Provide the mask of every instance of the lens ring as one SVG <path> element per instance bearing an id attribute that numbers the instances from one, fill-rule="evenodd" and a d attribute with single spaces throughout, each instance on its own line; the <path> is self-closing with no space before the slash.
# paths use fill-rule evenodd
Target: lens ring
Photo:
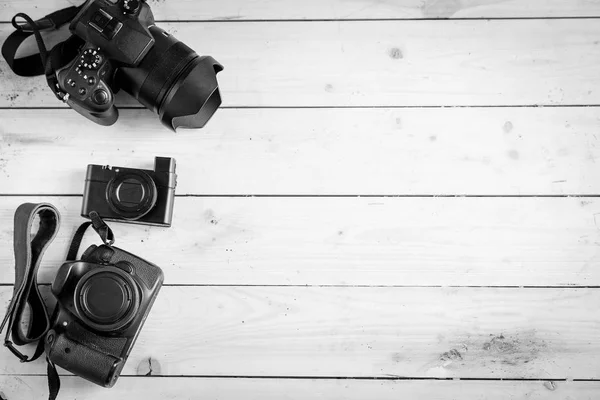
<path id="1" fill-rule="evenodd" d="M 144 216 L 155 206 L 157 198 L 157 190 L 155 182 L 146 172 L 138 170 L 131 170 L 123 173 L 119 173 L 112 179 L 108 183 L 106 189 L 106 199 L 111 209 L 122 218 L 132 220 L 136 220 Z M 123 192 L 128 190 L 126 186 L 137 188 L 141 191 L 141 195 L 139 199 L 131 198 L 126 201 L 122 200 Z"/>
<path id="2" fill-rule="evenodd" d="M 129 324 L 136 314 L 139 307 L 139 294 L 137 286 L 131 277 L 120 269 L 109 266 L 104 266 L 86 273 L 77 284 L 74 293 L 75 300 L 74 304 L 80 319 L 91 328 L 99 331 L 108 332 L 118 330 Z"/>

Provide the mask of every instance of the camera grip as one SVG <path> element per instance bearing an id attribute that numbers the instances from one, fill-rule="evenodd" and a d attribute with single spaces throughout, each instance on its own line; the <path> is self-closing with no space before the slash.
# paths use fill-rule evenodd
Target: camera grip
<path id="1" fill-rule="evenodd" d="M 65 66 L 56 72 L 59 86 L 67 95 L 63 100 L 73 109 L 95 123 L 106 126 L 114 124 L 118 118 L 118 111 L 114 105 L 114 94 L 110 87 L 110 82 L 112 78 L 113 68 L 110 62 L 102 52 L 88 42 L 82 49 L 78 56 Z"/>
<path id="2" fill-rule="evenodd" d="M 75 374 L 104 387 L 112 387 L 115 383 L 118 376 L 124 364 L 124 360 L 97 351 L 90 347 L 85 346 L 69 339 L 66 335 L 62 334 L 56 335 L 55 331 L 49 331 L 47 338 L 47 352 L 49 359 L 57 365 Z M 49 336 L 53 341 L 49 343 Z"/>
<path id="3" fill-rule="evenodd" d="M 118 117 L 118 109 L 113 105 L 107 110 L 100 112 L 96 112 L 89 109 L 85 105 L 71 99 L 66 102 L 71 108 L 80 114 L 92 121 L 100 125 L 107 126 L 113 125 L 117 121 Z"/>

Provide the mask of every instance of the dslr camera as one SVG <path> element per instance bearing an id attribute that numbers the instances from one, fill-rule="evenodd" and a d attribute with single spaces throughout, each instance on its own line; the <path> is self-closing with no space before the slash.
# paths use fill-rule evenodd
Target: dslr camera
<path id="1" fill-rule="evenodd" d="M 224 68 L 212 57 L 199 55 L 186 45 L 156 25 L 149 5 L 143 0 L 87 0 L 70 24 L 70 31 L 85 42 L 74 59 L 56 72 L 59 87 L 67 94 L 66 101 L 72 108 L 89 119 L 101 125 L 113 125 L 118 118 L 118 111 L 114 104 L 114 94 L 122 88 L 147 108 L 158 114 L 162 123 L 174 131 L 177 127 L 202 128 L 222 103 L 215 75 Z"/>
<path id="2" fill-rule="evenodd" d="M 113 246 L 102 245 L 98 246 L 93 245 L 85 251 L 80 261 L 68 262 L 61 266 L 50 289 L 57 300 L 57 307 L 53 318 L 52 327 L 47 333 L 45 341 L 45 352 L 53 363 L 75 374 L 104 387 L 112 387 L 118 378 L 163 282 L 163 272 L 159 267 L 134 255 Z"/>
<path id="3" fill-rule="evenodd" d="M 145 170 L 129 168 L 94 165 L 88 165 L 84 191 L 81 215 L 88 218 L 90 211 L 96 211 L 102 219 L 124 221 L 134 223 L 171 227 L 176 183 L 175 158 L 155 157 L 154 170 Z"/>

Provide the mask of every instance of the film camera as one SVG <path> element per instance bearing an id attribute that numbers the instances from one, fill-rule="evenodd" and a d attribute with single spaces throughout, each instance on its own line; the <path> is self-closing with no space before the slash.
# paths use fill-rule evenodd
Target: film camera
<path id="1" fill-rule="evenodd" d="M 129 222 L 170 227 L 172 219 L 176 182 L 175 158 L 155 157 L 155 163 L 154 170 L 145 170 L 129 168 L 94 165 L 88 165 L 83 198 L 83 202 L 81 216 L 88 217 L 91 211 L 97 212 L 100 217 L 109 220 L 125 220 Z"/>
<path id="2" fill-rule="evenodd" d="M 60 88 L 67 93 L 66 100 L 71 107 L 89 119 L 101 125 L 112 125 L 118 118 L 118 111 L 114 104 L 114 93 L 122 88 L 147 108 L 158 114 L 163 124 L 175 131 L 177 127 L 202 128 L 222 103 L 215 74 L 224 68 L 210 56 L 199 56 L 190 48 L 156 25 L 149 5 L 143 0 L 87 0 L 70 24 L 70 31 L 85 42 L 78 54 L 70 63 L 56 71 Z"/>
<path id="3" fill-rule="evenodd" d="M 68 262 L 61 266 L 52 285 L 51 291 L 58 301 L 52 325 L 45 338 L 45 349 L 49 359 L 55 364 L 75 374 L 104 387 L 111 387 L 115 384 L 163 282 L 163 272 L 159 267 L 134 255 L 113 246 L 102 245 L 98 246 L 93 245 L 84 252 L 80 261 Z"/>

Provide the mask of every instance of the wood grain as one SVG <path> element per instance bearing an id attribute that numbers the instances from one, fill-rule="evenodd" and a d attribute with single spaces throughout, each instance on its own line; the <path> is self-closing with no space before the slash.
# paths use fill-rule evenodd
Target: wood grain
<path id="1" fill-rule="evenodd" d="M 204 130 L 181 130 L 176 134 L 166 131 L 152 112 L 144 110 L 122 110 L 120 120 L 113 127 L 103 127 L 88 121 L 72 110 L 0 110 L 0 192 L 7 194 L 81 194 L 87 164 L 127 166 L 152 169 L 154 155 L 171 156 L 178 161 L 178 194 L 269 194 L 422 195 L 534 195 L 559 194 L 594 195 L 600 192 L 600 171 L 595 163 L 600 157 L 600 108 L 554 108 L 352 109 L 224 109 L 219 111 Z M 40 162 L 53 168 L 36 167 L 33 175 L 30 167 Z"/>
<path id="2" fill-rule="evenodd" d="M 367 393 L 369 398 L 384 400 L 395 400 L 399 398 L 439 400 L 453 400 L 459 398 L 465 400 L 480 400 L 483 394 L 487 400 L 523 399 L 558 400 L 570 399 L 585 400 L 596 400 L 600 386 L 599 382 L 507 381 L 371 381 L 351 380 L 245 379 L 161 378 L 123 377 L 109 393 L 112 399 L 136 398 L 153 400 L 160 399 L 196 400 L 200 398 L 210 399 L 293 400 L 317 399 L 324 400 L 364 400 Z M 0 376 L 0 396 L 3 392 L 6 400 L 37 400 L 47 397 L 46 378 L 38 376 Z M 107 390 L 75 377 L 61 377 L 61 392 L 59 398 L 69 399 L 106 400 Z"/>
<path id="3" fill-rule="evenodd" d="M 156 375 L 214 376 L 395 377 L 467 377 L 472 378 L 599 379 L 600 366 L 599 351 L 600 315 L 597 311 L 600 291 L 591 289 L 404 288 L 242 287 L 163 287 L 124 369 L 124 375 L 147 374 L 150 358 Z M 21 363 L 9 352 L 0 353 L 0 374 L 44 374 L 46 366 L 41 361 L 31 365 Z M 0 304 L 6 304 L 12 292 L 11 287 L 1 287 Z"/>
<path id="4" fill-rule="evenodd" d="M 156 262 L 165 270 L 166 282 L 117 387 L 110 392 L 113 398 L 338 399 L 597 399 L 600 388 L 599 246 L 600 176 L 597 170 L 599 115 L 600 3 L 594 0 L 481 0 L 323 1 L 150 0 L 160 25 L 202 54 L 211 54 L 227 67 L 219 76 L 225 106 L 204 130 L 168 133 L 153 114 L 122 93 L 118 98 L 122 118 L 111 129 L 93 125 L 55 100 L 43 78 L 17 78 L 0 59 L 0 158 L 0 266 L 0 313 L 12 294 L 12 219 L 15 208 L 25 201 L 51 201 L 63 214 L 62 230 L 44 260 L 39 281 L 48 283 L 63 260 L 71 234 L 83 220 L 78 214 L 81 202 L 81 194 L 85 165 L 92 163 L 151 168 L 153 155 L 174 156 L 178 161 L 179 186 L 174 225 L 170 230 L 112 223 L 120 246 Z M 46 397 L 45 363 L 21 364 L 7 351 L 0 351 L 0 399 L 5 400 L 37 399 Z M 19 10 L 38 17 L 81 0 L 7 0 L 0 7 L 0 42 L 13 30 L 7 22 Z M 61 397 L 97 400 L 107 391 L 75 377 L 64 376 Z M 65 31 L 48 35 L 47 44 L 55 43 Z M 91 233 L 83 245 L 98 241 Z M 41 289 L 52 306 L 47 285 Z"/>
<path id="5" fill-rule="evenodd" d="M 175 218 L 171 229 L 112 223 L 118 245 L 163 267 L 168 284 L 311 285 L 412 285 L 552 286 L 561 285 L 600 286 L 600 232 L 597 225 L 600 212 L 600 200 L 594 198 L 244 198 L 176 198 Z M 0 283 L 13 283 L 12 217 L 17 206 L 24 202 L 48 201 L 56 205 L 64 218 L 59 235 L 44 257 L 40 273 L 40 282 L 50 282 L 65 258 L 69 242 L 77 226 L 84 221 L 79 215 L 81 198 L 2 197 L 0 201 L 0 266 Z M 99 238 L 92 231 L 83 245 L 98 243 Z"/>
<path id="6" fill-rule="evenodd" d="M 225 106 L 242 107 L 397 106 L 550 105 L 587 105 L 600 103 L 600 90 L 594 90 L 600 83 L 597 67 L 600 63 L 600 27 L 594 19 L 560 20 L 507 20 L 389 21 L 311 22 L 291 23 L 287 22 L 191 23 L 167 23 L 162 26 L 199 53 L 212 55 L 226 67 L 219 77 Z M 42 78 L 17 78 L 2 60 L 0 64 L 0 107 L 56 107 L 60 105 Z M 12 31 L 12 26 L 3 23 L 0 30 L 0 41 Z M 138 104 L 130 100 L 120 100 L 119 104 Z"/>
<path id="7" fill-rule="evenodd" d="M 256 0 L 252 1 L 222 0 L 217 2 L 206 0 L 150 0 L 149 4 L 158 20 L 261 20 L 348 19 L 435 18 L 489 18 L 536 17 L 587 17 L 600 15 L 600 7 L 596 1 L 588 0 L 575 2 L 567 0 L 529 0 L 525 2 L 517 0 L 401 0 L 390 2 L 363 0 L 346 1 L 342 0 L 307 0 L 300 2 L 289 0 Z M 80 0 L 47 0 L 40 2 L 33 0 L 5 0 L 0 9 L 0 20 L 8 21 L 15 13 L 36 8 L 31 12 L 33 16 L 40 17 L 61 8 L 84 3 Z"/>

